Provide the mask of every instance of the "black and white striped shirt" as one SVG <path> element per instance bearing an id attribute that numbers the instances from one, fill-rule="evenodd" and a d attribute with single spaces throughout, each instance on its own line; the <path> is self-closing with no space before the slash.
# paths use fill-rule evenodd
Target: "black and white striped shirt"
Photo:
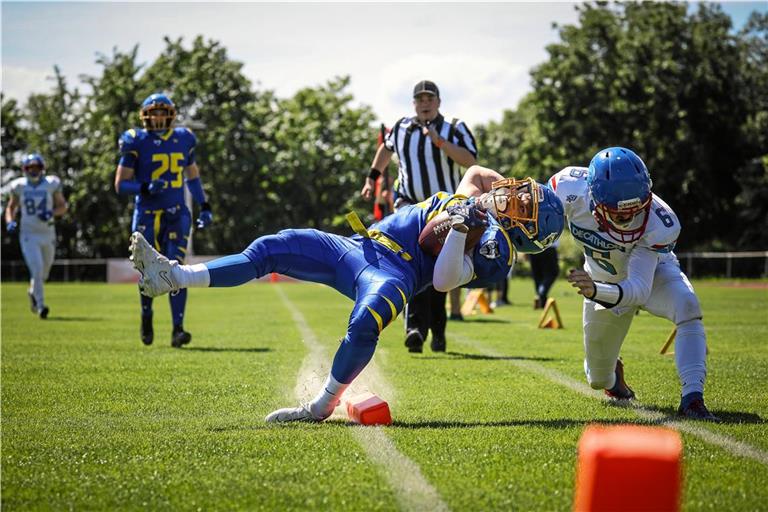
<path id="1" fill-rule="evenodd" d="M 424 135 L 416 117 L 404 117 L 397 121 L 385 141 L 385 147 L 390 151 L 397 153 L 399 163 L 398 180 L 396 191 L 398 197 L 402 197 L 413 204 L 422 201 L 439 191 L 454 192 L 460 181 L 459 166 L 446 153 L 435 146 L 428 135 Z M 439 136 L 449 142 L 465 148 L 476 158 L 477 152 L 475 139 L 464 122 L 455 118 L 450 121 L 445 120 L 441 114 L 432 121 Z"/>

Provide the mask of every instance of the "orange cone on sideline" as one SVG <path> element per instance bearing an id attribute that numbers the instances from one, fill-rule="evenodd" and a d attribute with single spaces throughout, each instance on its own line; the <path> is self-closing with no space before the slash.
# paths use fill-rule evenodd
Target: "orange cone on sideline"
<path id="1" fill-rule="evenodd" d="M 559 329 L 563 328 L 563 324 L 561 318 L 555 299 L 549 298 L 546 302 L 545 306 L 539 321 L 538 328 L 552 328 Z M 553 314 L 553 317 L 548 319 L 549 314 Z"/>
<path id="2" fill-rule="evenodd" d="M 678 329 L 674 328 L 669 335 L 667 339 L 662 347 L 660 351 L 660 354 L 666 354 L 669 348 L 674 341 L 676 336 L 677 330 Z M 669 355 L 674 355 L 674 351 L 669 353 Z"/>
<path id="3" fill-rule="evenodd" d="M 682 481 L 682 442 L 678 432 L 666 428 L 629 425 L 608 427 L 593 425 L 586 428 L 579 441 L 578 452 L 576 491 L 574 502 L 574 511 L 680 511 Z"/>
<path id="4" fill-rule="evenodd" d="M 539 324 L 539 328 L 552 328 L 557 329 L 562 328 L 555 318 L 551 318 L 544 323 L 540 325 Z"/>
<path id="5" fill-rule="evenodd" d="M 365 393 L 355 396 L 347 401 L 347 410 L 350 420 L 363 425 L 390 425 L 392 421 L 388 404 L 376 395 L 372 393 Z"/>
<path id="6" fill-rule="evenodd" d="M 493 309 L 490 304 L 488 297 L 484 289 L 473 289 L 468 292 L 464 302 L 461 308 L 461 312 L 464 317 L 474 314 L 475 307 L 478 307 L 482 313 L 493 313 Z"/>

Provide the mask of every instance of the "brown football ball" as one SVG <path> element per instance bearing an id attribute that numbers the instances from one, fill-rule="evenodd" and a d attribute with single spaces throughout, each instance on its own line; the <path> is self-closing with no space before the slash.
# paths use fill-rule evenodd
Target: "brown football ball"
<path id="1" fill-rule="evenodd" d="M 437 256 L 442 248 L 446 238 L 451 228 L 451 221 L 450 216 L 445 210 L 430 220 L 423 229 L 420 234 L 418 242 L 422 250 L 433 256 Z M 465 252 L 467 252 L 477 244 L 486 228 L 482 227 L 471 228 L 467 234 L 465 245 Z"/>

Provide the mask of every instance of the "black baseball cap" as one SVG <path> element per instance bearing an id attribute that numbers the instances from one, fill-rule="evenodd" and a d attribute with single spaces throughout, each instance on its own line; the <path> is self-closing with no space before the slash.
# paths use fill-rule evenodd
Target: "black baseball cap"
<path id="1" fill-rule="evenodd" d="M 437 86 L 434 82 L 427 80 L 423 80 L 414 85 L 413 96 L 414 98 L 420 94 L 425 93 L 434 95 L 438 98 L 440 98 L 439 90 Z"/>

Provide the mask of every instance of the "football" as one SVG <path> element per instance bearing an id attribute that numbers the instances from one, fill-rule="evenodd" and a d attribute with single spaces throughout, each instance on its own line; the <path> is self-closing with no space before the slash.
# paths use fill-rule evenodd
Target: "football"
<path id="1" fill-rule="evenodd" d="M 430 220 L 423 229 L 420 234 L 418 242 L 422 250 L 431 255 L 436 256 L 438 255 L 451 228 L 451 221 L 450 216 L 445 210 Z M 483 225 L 478 227 L 470 228 L 465 243 L 465 253 L 477 244 L 486 228 Z"/>

